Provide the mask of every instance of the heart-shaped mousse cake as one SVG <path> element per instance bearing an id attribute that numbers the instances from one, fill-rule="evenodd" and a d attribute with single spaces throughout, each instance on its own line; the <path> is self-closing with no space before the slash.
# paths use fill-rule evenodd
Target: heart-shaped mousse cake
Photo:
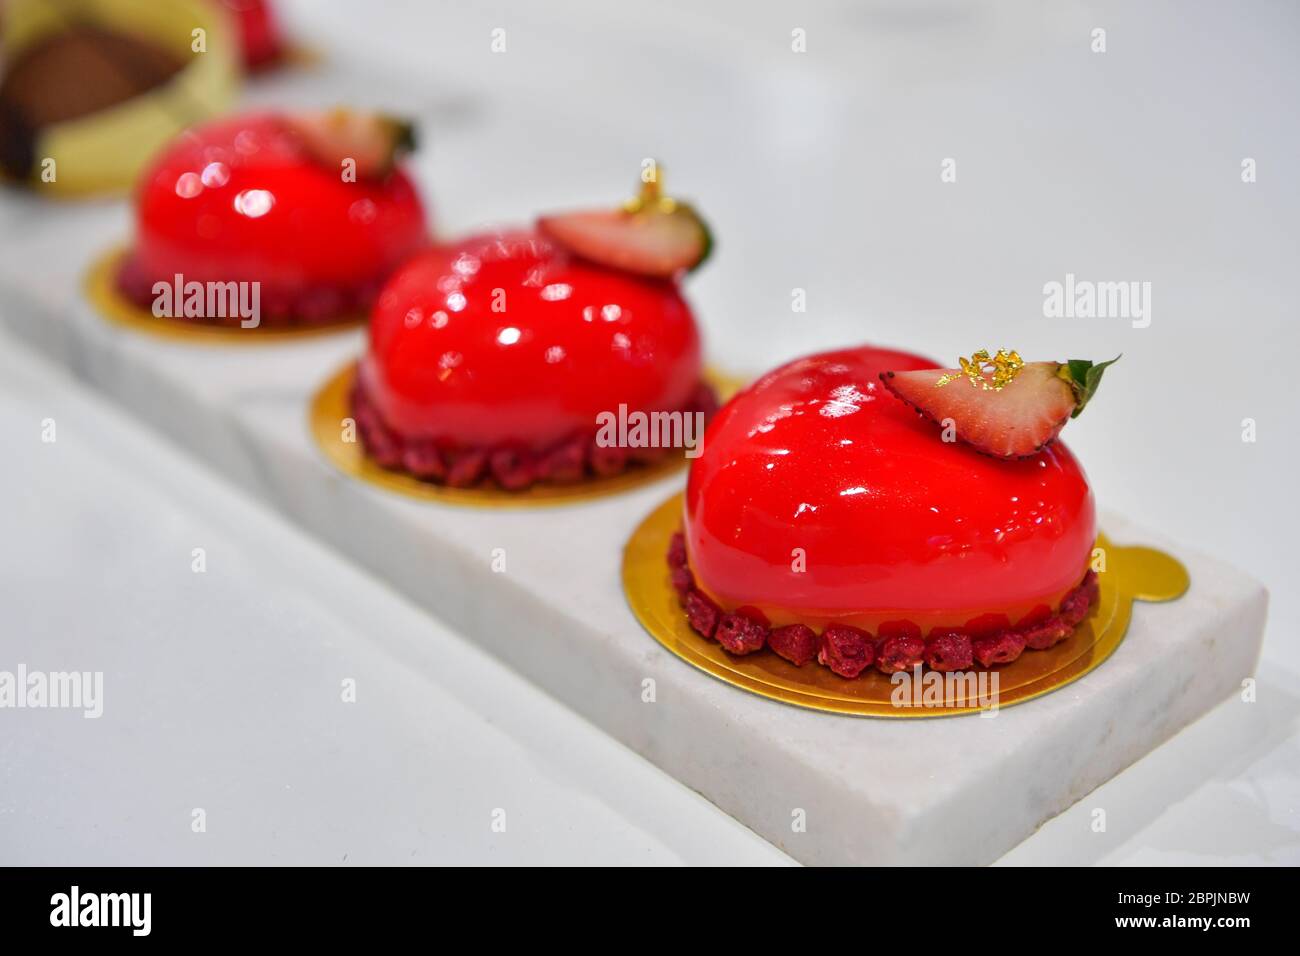
<path id="1" fill-rule="evenodd" d="M 590 475 L 609 475 L 668 453 L 665 447 L 625 447 L 598 442 L 600 416 L 660 412 L 711 413 L 713 394 L 701 381 L 700 339 L 693 316 L 673 276 L 658 277 L 600 265 L 533 231 L 480 235 L 421 254 L 399 270 L 380 295 L 373 310 L 368 351 L 361 362 L 352 401 L 366 452 L 383 467 L 404 470 L 426 480 L 464 487 L 489 478 L 507 490 L 520 490 L 538 481 L 574 482 Z"/>
<path id="2" fill-rule="evenodd" d="M 669 556 L 673 579 L 693 628 L 737 654 L 767 647 L 800 665 L 815 657 L 843 677 L 854 677 L 873 664 L 886 673 L 925 664 L 943 671 L 1013 661 L 1025 647 L 1047 647 L 1066 637 L 1085 615 L 1096 598 L 1096 581 L 1088 566 L 1096 535 L 1094 500 L 1083 470 L 1064 444 L 1050 439 L 1029 457 L 1000 460 L 950 435 L 884 386 L 882 374 L 941 376 L 935 362 L 908 353 L 859 348 L 804 357 L 768 373 L 733 398 L 717 414 L 705 435 L 703 454 L 692 465 L 686 492 L 684 536 L 675 537 Z"/>
<path id="3" fill-rule="evenodd" d="M 136 240 L 119 273 L 118 285 L 123 294 L 145 308 L 155 308 L 159 294 L 179 287 L 162 315 L 213 324 L 240 324 L 241 316 L 182 307 L 184 303 L 208 301 L 189 292 L 212 284 L 241 283 L 256 290 L 260 324 L 273 327 L 327 322 L 367 311 L 383 282 L 400 263 L 428 243 L 428 225 L 414 184 L 394 162 L 411 143 L 410 126 L 377 114 L 335 110 L 309 114 L 253 114 L 219 120 L 183 133 L 150 164 L 136 189 Z"/>

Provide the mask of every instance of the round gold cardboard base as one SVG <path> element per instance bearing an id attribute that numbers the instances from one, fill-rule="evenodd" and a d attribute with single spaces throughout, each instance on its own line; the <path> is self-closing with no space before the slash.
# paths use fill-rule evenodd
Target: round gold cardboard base
<path id="1" fill-rule="evenodd" d="M 343 472 L 368 483 L 411 497 L 448 504 L 494 508 L 522 508 L 571 504 L 626 491 L 652 482 L 681 470 L 685 463 L 685 456 L 670 456 L 658 463 L 633 467 L 619 474 L 604 478 L 590 478 L 568 485 L 537 484 L 523 491 L 508 491 L 491 484 L 467 488 L 458 488 L 422 481 L 408 474 L 383 469 L 367 456 L 354 433 L 352 442 L 344 440 L 345 426 L 351 414 L 348 396 L 355 373 L 355 365 L 349 365 L 326 382 L 314 398 L 310 410 L 310 427 L 315 440 L 328 459 Z M 707 377 L 723 401 L 739 387 L 739 381 L 707 371 Z"/>
<path id="2" fill-rule="evenodd" d="M 911 673 L 905 682 L 873 670 L 854 680 L 845 680 L 813 662 L 800 668 L 769 651 L 737 658 L 691 629 L 670 582 L 666 556 L 671 536 L 682 526 L 682 498 L 679 493 L 660 505 L 640 524 L 624 548 L 622 575 L 628 604 L 647 631 L 672 654 L 719 679 L 756 694 L 797 706 L 844 714 L 881 717 L 937 717 L 971 713 L 1030 700 L 1071 683 L 1099 666 L 1116 649 L 1127 631 L 1133 600 L 1164 601 L 1182 596 L 1190 582 L 1185 568 L 1171 556 L 1150 548 L 1114 546 L 1101 534 L 1097 546 L 1104 551 L 1105 570 L 1099 574 L 1100 598 L 1089 617 L 1063 642 L 1045 651 L 1026 650 L 1017 661 L 988 672 L 982 691 L 978 684 L 979 672 L 968 672 L 961 681 L 928 670 L 919 683 Z M 992 674 L 997 673 L 996 693 L 992 693 Z"/>
<path id="3" fill-rule="evenodd" d="M 226 345 L 261 345 L 277 341 L 292 341 L 318 335 L 335 333 L 358 326 L 366 321 L 366 316 L 360 314 L 346 316 L 326 324 L 295 327 L 278 327 L 262 325 L 252 328 L 212 325 L 154 316 L 152 312 L 125 298 L 116 287 L 116 275 L 126 252 L 126 247 L 117 247 L 104 254 L 92 264 L 85 278 L 85 294 L 99 313 L 115 324 L 138 332 L 193 344 Z"/>

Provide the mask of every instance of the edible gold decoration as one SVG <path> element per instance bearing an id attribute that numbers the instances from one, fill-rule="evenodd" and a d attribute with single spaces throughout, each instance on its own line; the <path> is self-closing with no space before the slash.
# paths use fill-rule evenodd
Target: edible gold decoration
<path id="1" fill-rule="evenodd" d="M 663 213 L 673 213 L 678 207 L 678 201 L 662 193 L 662 184 L 663 169 L 657 162 L 654 167 L 654 177 L 648 180 L 642 178 L 639 194 L 624 203 L 624 210 L 630 214 L 652 211 Z"/>
<path id="2" fill-rule="evenodd" d="M 991 710 L 990 701 L 979 692 L 978 674 L 997 674 L 997 694 L 991 699 L 997 708 L 1025 702 L 1070 684 L 1100 666 L 1119 646 L 1127 631 L 1134 601 L 1169 601 L 1183 595 L 1190 583 L 1184 566 L 1171 556 L 1151 548 L 1113 545 L 1103 533 L 1096 543 L 1105 552 L 1105 568 L 1098 573 L 1100 597 L 1087 618 L 1065 640 L 1046 650 L 1026 650 L 1015 662 L 986 671 L 970 671 L 947 686 L 949 676 L 926 670 L 919 683 L 945 685 L 941 703 L 898 703 L 901 682 L 873 669 L 850 681 L 813 662 L 801 668 L 767 650 L 739 658 L 692 630 L 671 584 L 666 556 L 671 536 L 682 527 L 682 495 L 676 494 L 652 511 L 635 530 L 624 548 L 622 578 L 629 606 L 648 633 L 671 654 L 718 679 L 755 694 L 795 706 L 849 715 L 896 718 L 945 717 Z"/>
<path id="3" fill-rule="evenodd" d="M 1013 381 L 1025 363 L 1016 350 L 999 349 L 991 358 L 987 349 L 982 349 L 972 354 L 971 358 L 959 357 L 960 373 L 942 375 L 934 387 L 942 387 L 963 377 L 969 380 L 972 386 L 988 390 L 1000 391 Z"/>

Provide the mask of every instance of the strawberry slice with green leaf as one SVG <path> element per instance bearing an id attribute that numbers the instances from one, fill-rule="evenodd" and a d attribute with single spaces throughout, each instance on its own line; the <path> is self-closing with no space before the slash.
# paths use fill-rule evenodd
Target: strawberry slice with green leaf
<path id="1" fill-rule="evenodd" d="M 608 267 L 646 276 L 666 278 L 698 267 L 708 256 L 712 247 L 712 237 L 706 224 L 689 205 L 662 195 L 660 187 L 661 170 L 656 170 L 655 179 L 643 183 L 640 196 L 618 209 L 569 212 L 540 217 L 537 224 L 541 233 L 578 256 Z"/>
<path id="2" fill-rule="evenodd" d="M 380 179 L 390 172 L 401 155 L 415 148 L 415 134 L 413 124 L 386 114 L 340 107 L 322 111 L 304 111 L 289 115 L 285 120 L 299 138 L 309 155 L 318 162 L 332 169 L 342 169 L 346 160 L 354 161 L 357 179 Z"/>
<path id="3" fill-rule="evenodd" d="M 1031 457 L 1056 438 L 1069 419 L 1078 416 L 1096 392 L 1104 372 L 1118 358 L 1100 363 L 1082 360 L 1024 363 L 1016 352 L 999 350 L 992 358 L 986 350 L 960 360 L 961 368 L 880 373 L 885 387 L 924 416 L 945 427 L 951 426 L 956 438 L 989 455 L 1006 459 Z"/>

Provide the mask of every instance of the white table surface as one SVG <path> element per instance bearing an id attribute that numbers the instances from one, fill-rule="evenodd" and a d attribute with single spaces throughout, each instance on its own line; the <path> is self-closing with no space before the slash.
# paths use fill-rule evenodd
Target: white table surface
<path id="1" fill-rule="evenodd" d="M 0 670 L 103 671 L 103 716 L 89 719 L 73 710 L 0 709 L 0 864 L 289 863 L 772 863 L 785 856 L 685 788 L 265 509 L 256 506 L 8 338 L 0 336 L 0 443 L 7 451 L 0 487 L 6 516 L 0 562 L 0 592 L 6 612 Z M 190 828 L 195 807 L 206 813 L 206 833 Z M 206 571 L 193 571 L 193 549 L 205 549 Z M 355 681 L 355 702 L 343 702 L 343 680 Z M 55 442 L 41 441 L 46 419 L 55 421 Z M 492 830 L 496 809 L 505 810 L 505 832 Z"/>
<path id="2" fill-rule="evenodd" d="M 619 194 L 648 154 L 667 163 L 670 185 L 698 200 L 719 233 L 718 256 L 690 285 L 713 352 L 734 367 L 761 368 L 802 351 L 867 338 L 944 356 L 1007 343 L 1031 354 L 1126 357 L 1070 437 L 1104 504 L 1255 573 L 1274 591 L 1256 704 L 1228 703 L 1047 825 L 1004 859 L 1010 863 L 1300 863 L 1300 716 L 1296 539 L 1293 357 L 1300 343 L 1292 294 L 1300 202 L 1289 166 L 1300 152 L 1295 116 L 1300 18 L 1292 4 L 1053 5 L 913 3 L 383 3 L 314 2 L 289 4 L 299 30 L 335 56 L 372 60 L 404 76 L 431 135 L 418 167 L 444 233 Z M 56 712 L 0 712 L 19 732 L 0 734 L 0 862 L 466 861 L 765 862 L 785 859 L 770 846 L 346 564 L 126 423 L 4 340 L 2 493 L 8 502 L 0 593 L 7 611 L 0 666 L 59 655 L 137 670 L 108 700 L 125 724 Z M 1064 276 L 1153 283 L 1153 323 L 1043 319 L 1041 285 Z M 432 684 L 401 665 L 413 653 L 447 659 L 447 680 Z M 302 77 L 251 91 L 262 102 L 303 97 Z M 208 574 L 191 575 L 189 553 L 210 540 Z M 60 418 L 59 443 L 39 444 L 40 419 Z M 338 702 L 339 679 L 358 678 L 358 703 Z M 808 289 L 809 313 L 790 314 L 791 288 Z M 1089 53 L 1089 32 L 1107 28 L 1108 53 Z M 190 833 L 189 811 L 208 810 L 208 834 Z M 808 54 L 789 52 L 792 28 L 808 30 Z M 939 183 L 943 158 L 958 159 L 958 183 Z M 1260 181 L 1240 183 L 1239 162 L 1255 157 Z M 489 52 L 490 30 L 506 28 L 508 53 Z M 1239 440 L 1244 417 L 1258 420 L 1258 442 Z M 494 807 L 507 808 L 507 833 L 490 832 Z M 1107 808 L 1108 832 L 1091 830 L 1093 807 Z"/>

